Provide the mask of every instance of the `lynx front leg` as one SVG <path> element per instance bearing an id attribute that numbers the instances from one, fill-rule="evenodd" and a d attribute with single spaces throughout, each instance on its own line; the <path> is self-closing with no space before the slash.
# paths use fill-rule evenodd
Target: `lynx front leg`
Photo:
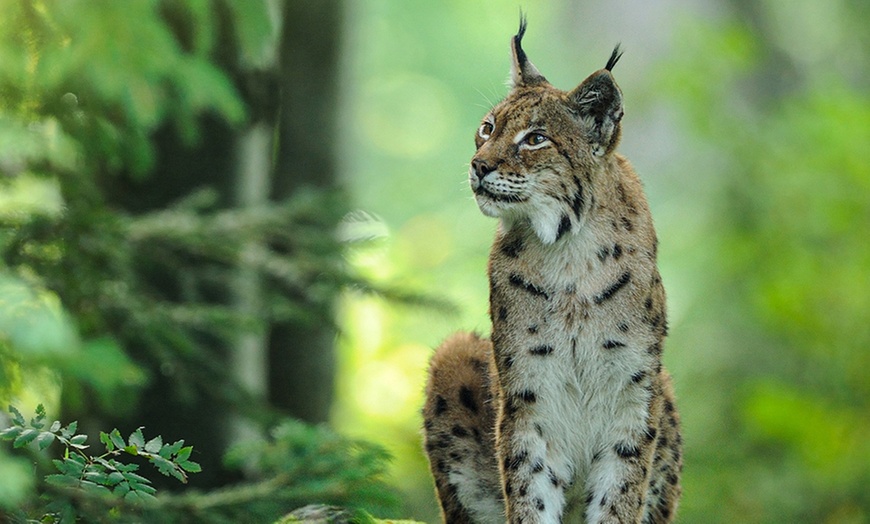
<path id="1" fill-rule="evenodd" d="M 504 513 L 494 447 L 495 408 L 490 387 L 491 381 L 490 363 L 492 350 L 490 342 L 471 334 L 459 333 L 446 340 L 436 351 L 431 361 L 424 410 L 425 446 L 435 483 L 444 522 L 450 524 L 504 524 Z"/>
<path id="2" fill-rule="evenodd" d="M 636 442 L 619 442 L 604 450 L 594 459 L 589 480 L 589 493 L 587 498 L 586 521 L 590 524 L 640 524 L 644 515 L 646 493 L 649 483 L 652 446 L 648 444 L 639 446 Z"/>
<path id="3" fill-rule="evenodd" d="M 661 424 L 666 404 L 672 408 L 672 404 L 663 400 L 661 385 L 653 384 L 653 390 L 657 393 L 649 400 L 645 423 L 626 421 L 624 426 L 613 432 L 614 437 L 593 457 L 587 490 L 586 521 L 590 524 L 664 524 L 670 521 L 673 515 L 672 507 L 659 508 L 659 503 L 649 499 L 651 487 L 653 497 L 657 498 L 665 494 L 659 486 L 659 478 L 667 468 L 659 466 L 657 447 L 665 435 Z M 650 512 L 651 501 L 654 511 Z"/>
<path id="4" fill-rule="evenodd" d="M 506 502 L 507 522 L 511 524 L 554 524 L 562 522 L 567 484 L 572 475 L 569 464 L 554 453 L 555 445 L 547 442 L 545 425 L 535 421 L 534 412 L 528 408 L 538 402 L 535 394 L 528 390 L 518 394 L 502 393 L 500 403 L 498 448 L 497 452 L 503 483 L 502 487 Z"/>

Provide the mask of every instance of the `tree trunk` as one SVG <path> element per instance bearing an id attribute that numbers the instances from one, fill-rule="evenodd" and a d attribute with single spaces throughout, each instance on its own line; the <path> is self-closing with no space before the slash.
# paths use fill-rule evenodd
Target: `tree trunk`
<path id="1" fill-rule="evenodd" d="M 335 0 L 322 0 L 317 2 L 286 2 L 284 12 L 283 32 L 280 47 L 280 111 L 275 166 L 272 182 L 272 195 L 275 200 L 287 198 L 306 186 L 326 190 L 337 190 L 337 122 L 338 60 L 342 13 L 341 1 Z M 300 322 L 283 322 L 272 326 L 269 335 L 269 398 L 272 404 L 293 416 L 309 422 L 321 422 L 327 420 L 333 397 L 335 364 L 335 330 L 329 321 L 315 324 Z M 315 312 L 331 320 L 332 311 Z M 331 216 L 327 222 L 336 224 L 341 216 Z"/>

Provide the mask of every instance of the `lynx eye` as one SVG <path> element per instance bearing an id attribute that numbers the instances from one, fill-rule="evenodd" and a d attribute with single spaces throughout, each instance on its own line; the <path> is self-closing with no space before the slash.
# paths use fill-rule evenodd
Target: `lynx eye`
<path id="1" fill-rule="evenodd" d="M 522 144 L 532 147 L 539 146 L 550 140 L 544 134 L 532 132 L 525 136 L 526 137 L 522 140 Z"/>
<path id="2" fill-rule="evenodd" d="M 494 127 L 492 123 L 488 121 L 482 123 L 478 131 L 478 134 L 481 138 L 485 139 L 489 139 L 494 129 Z"/>

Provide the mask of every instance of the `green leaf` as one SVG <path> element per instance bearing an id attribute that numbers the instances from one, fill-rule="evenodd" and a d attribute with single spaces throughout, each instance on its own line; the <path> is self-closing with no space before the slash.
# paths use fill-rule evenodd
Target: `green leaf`
<path id="1" fill-rule="evenodd" d="M 124 479 L 131 482 L 142 483 L 150 483 L 149 479 L 137 474 L 129 472 L 123 472 L 122 475 Z"/>
<path id="2" fill-rule="evenodd" d="M 50 432 L 41 432 L 36 440 L 39 450 L 43 450 L 47 448 L 55 439 L 55 434 Z"/>
<path id="3" fill-rule="evenodd" d="M 115 450 L 115 446 L 111 439 L 109 434 L 101 431 L 100 434 L 100 440 L 106 447 L 106 451 L 111 452 Z"/>
<path id="4" fill-rule="evenodd" d="M 13 440 L 19 436 L 24 429 L 20 426 L 13 426 L 0 431 L 0 439 L 5 440 Z"/>
<path id="5" fill-rule="evenodd" d="M 107 495 L 111 495 L 111 491 L 103 485 L 99 484 L 86 480 L 81 480 L 80 485 L 81 489 L 90 494 L 103 496 Z"/>
<path id="6" fill-rule="evenodd" d="M 158 436 L 150 440 L 145 444 L 144 448 L 147 452 L 152 453 L 158 453 L 163 445 L 162 441 L 162 437 L 158 435 Z"/>
<path id="7" fill-rule="evenodd" d="M 152 463 L 156 467 L 160 473 L 166 476 L 172 476 L 183 483 L 187 483 L 187 476 L 181 468 L 171 461 L 164 458 L 159 455 L 152 455 L 150 459 Z"/>
<path id="8" fill-rule="evenodd" d="M 58 459 L 53 459 L 52 462 L 56 468 L 56 469 L 62 473 L 66 473 L 68 469 L 67 463 L 65 461 Z"/>
<path id="9" fill-rule="evenodd" d="M 160 473 L 166 476 L 170 476 L 170 471 L 174 469 L 175 465 L 171 461 L 166 459 L 159 455 L 151 456 L 150 460 Z"/>
<path id="10" fill-rule="evenodd" d="M 109 436 L 109 437 L 116 448 L 120 449 L 124 449 L 127 445 L 117 429 L 113 429 Z"/>
<path id="11" fill-rule="evenodd" d="M 175 462 L 180 462 L 187 461 L 190 456 L 194 446 L 188 446 L 181 449 L 174 458 Z"/>
<path id="12" fill-rule="evenodd" d="M 136 456 L 139 454 L 138 451 L 138 447 L 134 445 L 124 446 L 123 450 L 129 454 Z"/>
<path id="13" fill-rule="evenodd" d="M 157 498 L 150 494 L 140 491 L 132 490 L 128 491 L 124 497 L 124 501 L 135 504 L 141 504 L 153 502 Z"/>
<path id="14" fill-rule="evenodd" d="M 36 429 L 42 429 L 44 426 L 44 421 L 46 414 L 44 406 L 40 403 L 36 408 L 36 412 L 37 416 L 31 419 L 31 426 Z"/>
<path id="15" fill-rule="evenodd" d="M 68 439 L 75 435 L 77 428 L 77 421 L 73 421 L 65 428 L 61 429 L 61 435 Z"/>
<path id="16" fill-rule="evenodd" d="M 80 464 L 84 467 L 84 466 L 87 462 L 86 458 L 77 453 L 72 453 L 74 454 L 71 454 L 67 457 L 65 457 L 65 460 L 67 460 Z"/>
<path id="17" fill-rule="evenodd" d="M 108 475 L 101 471 L 97 471 L 91 470 L 84 473 L 83 478 L 88 481 L 98 484 L 108 484 Z"/>
<path id="18" fill-rule="evenodd" d="M 59 431 L 61 427 L 61 422 L 56 420 L 51 425 L 49 429 L 50 432 L 55 433 Z"/>
<path id="19" fill-rule="evenodd" d="M 150 494 L 155 494 L 157 490 L 149 484 L 137 483 L 130 483 L 131 489 L 142 492 Z"/>
<path id="20" fill-rule="evenodd" d="M 101 457 L 93 457 L 92 460 L 96 463 L 101 465 L 108 471 L 117 471 L 117 465 L 116 461 L 112 460 L 107 460 Z"/>
<path id="21" fill-rule="evenodd" d="M 122 482 L 117 485 L 113 491 L 114 495 L 120 497 L 126 495 L 131 489 L 131 488 L 128 482 Z"/>
<path id="22" fill-rule="evenodd" d="M 114 465 L 118 471 L 126 473 L 136 471 L 140 468 L 137 464 L 125 464 L 119 463 L 112 461 Z"/>
<path id="23" fill-rule="evenodd" d="M 179 462 L 179 466 L 186 471 L 192 473 L 197 473 L 202 471 L 201 466 L 197 462 L 189 461 Z"/>
<path id="24" fill-rule="evenodd" d="M 62 474 L 52 474 L 45 477 L 46 484 L 47 483 L 54 486 L 63 487 L 78 487 L 79 481 L 77 477 L 70 476 Z"/>
<path id="25" fill-rule="evenodd" d="M 25 420 L 21 413 L 13 406 L 11 404 L 9 407 L 9 411 L 12 415 L 12 420 L 16 425 L 21 426 L 25 425 Z"/>
<path id="26" fill-rule="evenodd" d="M 18 448 L 25 446 L 35 440 L 38 436 L 40 432 L 36 429 L 26 429 L 14 440 L 13 447 Z"/>
<path id="27" fill-rule="evenodd" d="M 111 486 L 117 485 L 118 484 L 125 480 L 124 476 L 120 471 L 114 471 L 107 476 L 105 484 Z"/>
<path id="28" fill-rule="evenodd" d="M 70 445 L 78 449 L 84 449 L 90 446 L 83 444 L 87 439 L 87 435 L 82 434 L 78 435 L 74 435 L 70 440 Z"/>
<path id="29" fill-rule="evenodd" d="M 172 476 L 178 480 L 183 483 L 187 483 L 187 476 L 181 468 L 177 467 L 173 467 L 169 472 L 171 476 Z"/>
<path id="30" fill-rule="evenodd" d="M 184 443 L 184 440 L 179 440 L 172 444 L 166 444 L 160 449 L 159 456 L 160 456 L 166 459 L 170 459 L 174 455 L 180 450 Z"/>
<path id="31" fill-rule="evenodd" d="M 144 437 L 142 431 L 143 427 L 139 427 L 129 436 L 128 442 L 130 446 L 135 446 L 137 449 L 145 447 L 145 442 Z"/>

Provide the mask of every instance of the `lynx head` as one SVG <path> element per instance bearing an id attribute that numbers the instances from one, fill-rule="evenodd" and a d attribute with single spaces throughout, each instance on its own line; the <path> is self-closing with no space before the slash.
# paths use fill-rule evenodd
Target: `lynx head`
<path id="1" fill-rule="evenodd" d="M 471 187 L 481 211 L 488 216 L 500 217 L 508 226 L 527 220 L 543 243 L 550 244 L 557 241 L 566 233 L 581 227 L 585 217 L 590 183 L 596 167 L 609 157 L 618 143 L 623 110 L 621 93 L 610 72 L 621 56 L 619 45 L 615 48 L 605 67 L 589 76 L 576 88 L 568 92 L 554 88 L 528 59 L 520 44 L 526 29 L 525 19 L 521 17 L 519 31 L 512 39 L 511 89 L 507 97 L 485 116 L 475 138 L 477 150 L 472 159 L 469 176 Z"/>

